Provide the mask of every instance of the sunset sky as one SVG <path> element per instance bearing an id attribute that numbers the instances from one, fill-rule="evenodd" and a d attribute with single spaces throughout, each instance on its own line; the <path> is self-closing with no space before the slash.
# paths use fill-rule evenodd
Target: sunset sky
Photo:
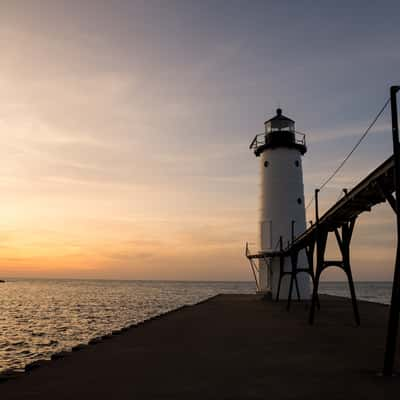
<path id="1" fill-rule="evenodd" d="M 243 254 L 245 241 L 256 242 L 259 200 L 259 160 L 247 149 L 252 137 L 263 130 L 263 122 L 274 115 L 278 105 L 295 121 L 297 130 L 307 133 L 308 151 L 303 159 L 306 201 L 349 151 L 389 96 L 389 85 L 400 84 L 400 1 L 233 1 L 179 0 L 112 1 L 0 0 L 0 276 L 144 279 L 251 280 L 251 273 Z M 354 233 L 353 260 L 356 280 L 388 280 L 392 279 L 395 240 L 394 215 L 385 203 L 360 219 Z M 336 200 L 344 186 L 349 188 L 391 154 L 390 117 L 388 109 L 340 174 L 321 194 L 322 209 Z M 328 279 L 343 279 L 341 271 L 328 274 Z"/>

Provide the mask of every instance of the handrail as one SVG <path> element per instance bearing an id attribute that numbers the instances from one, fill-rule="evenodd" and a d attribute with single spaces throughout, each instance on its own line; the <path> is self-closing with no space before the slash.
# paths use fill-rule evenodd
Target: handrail
<path id="1" fill-rule="evenodd" d="M 271 134 L 279 134 L 280 131 L 273 131 L 275 132 L 265 133 L 261 133 L 256 135 L 249 146 L 249 149 L 253 149 L 255 150 L 260 147 L 266 145 Z M 288 131 L 281 131 L 282 133 L 287 132 L 293 133 L 294 137 L 294 143 L 296 144 L 305 146 L 306 144 L 305 134 L 297 131 L 292 132 Z"/>

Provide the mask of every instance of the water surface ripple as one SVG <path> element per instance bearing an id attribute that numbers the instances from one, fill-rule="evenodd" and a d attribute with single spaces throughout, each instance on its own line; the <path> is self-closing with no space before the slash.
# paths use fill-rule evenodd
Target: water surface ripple
<path id="1" fill-rule="evenodd" d="M 0 371 L 11 369 L 21 370 L 28 363 L 41 359 L 48 359 L 58 351 L 69 350 L 77 344 L 86 343 L 91 339 L 108 333 L 186 304 L 192 304 L 212 296 L 218 293 L 239 292 L 249 293 L 254 292 L 254 285 L 250 283 L 178 282 L 69 280 L 32 280 L 12 279 L 0 285 Z"/>

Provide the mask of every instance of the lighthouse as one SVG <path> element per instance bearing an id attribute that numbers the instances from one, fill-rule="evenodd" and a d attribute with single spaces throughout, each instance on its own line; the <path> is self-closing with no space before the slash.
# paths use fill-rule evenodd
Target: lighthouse
<path id="1" fill-rule="evenodd" d="M 276 253 L 281 247 L 285 248 L 296 236 L 305 231 L 306 226 L 302 164 L 302 157 L 307 151 L 304 135 L 295 132 L 295 122 L 282 114 L 282 110 L 278 108 L 275 116 L 265 122 L 265 132 L 256 136 L 250 146 L 260 163 L 261 187 L 259 219 L 259 248 L 261 253 Z M 271 293 L 275 299 L 278 289 L 280 270 L 280 256 L 260 258 L 258 272 L 259 290 L 264 293 Z M 310 296 L 310 283 L 308 274 L 299 273 L 297 279 L 301 298 L 307 300 Z M 290 275 L 285 275 L 282 280 L 279 295 L 280 300 L 287 299 L 289 290 Z M 305 268 L 307 264 L 307 258 L 304 250 L 299 253 L 298 268 Z M 290 258 L 284 257 L 284 271 L 291 271 L 291 263 Z"/>

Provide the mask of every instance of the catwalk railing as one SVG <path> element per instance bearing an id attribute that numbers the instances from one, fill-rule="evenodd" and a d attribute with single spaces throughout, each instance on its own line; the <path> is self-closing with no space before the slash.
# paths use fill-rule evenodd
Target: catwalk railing
<path id="1" fill-rule="evenodd" d="M 298 298 L 299 294 L 297 280 L 297 274 L 301 272 L 308 272 L 313 282 L 313 290 L 309 318 L 309 323 L 313 324 L 315 316 L 315 307 L 319 307 L 318 291 L 321 274 L 327 268 L 332 266 L 341 268 L 347 276 L 350 290 L 355 320 L 358 326 L 360 321 L 352 274 L 350 258 L 350 249 L 352 236 L 356 221 L 359 215 L 372 209 L 375 205 L 387 201 L 395 213 L 397 228 L 397 244 L 396 255 L 385 352 L 383 374 L 388 377 L 393 375 L 400 310 L 400 202 L 395 199 L 400 199 L 400 149 L 398 125 L 396 93 L 400 90 L 400 86 L 391 86 L 390 96 L 392 123 L 393 155 L 380 165 L 350 191 L 344 191 L 344 197 L 339 200 L 320 217 L 318 206 L 318 197 L 319 189 L 316 189 L 314 197 L 315 205 L 315 222 L 304 232 L 292 240 L 286 248 L 281 245 L 279 250 L 260 252 L 251 255 L 246 245 L 246 255 L 253 267 L 257 259 L 270 260 L 275 257 L 280 257 L 282 267 L 284 257 L 290 258 L 292 268 L 290 272 L 280 269 L 279 287 L 283 274 L 290 274 L 290 283 L 287 307 L 289 310 L 294 285 L 296 285 Z M 340 252 L 340 257 L 336 259 L 326 259 L 326 248 L 328 235 L 334 233 Z M 307 256 L 308 264 L 307 268 L 298 268 L 297 262 L 299 252 L 305 250 Z M 258 289 L 261 283 L 256 279 Z M 378 114 L 378 116 L 384 111 L 385 106 Z M 366 130 L 367 134 L 373 124 Z M 279 298 L 279 288 L 277 298 Z M 256 277 L 255 269 L 253 272 Z M 349 154 L 351 155 L 355 148 Z"/>

